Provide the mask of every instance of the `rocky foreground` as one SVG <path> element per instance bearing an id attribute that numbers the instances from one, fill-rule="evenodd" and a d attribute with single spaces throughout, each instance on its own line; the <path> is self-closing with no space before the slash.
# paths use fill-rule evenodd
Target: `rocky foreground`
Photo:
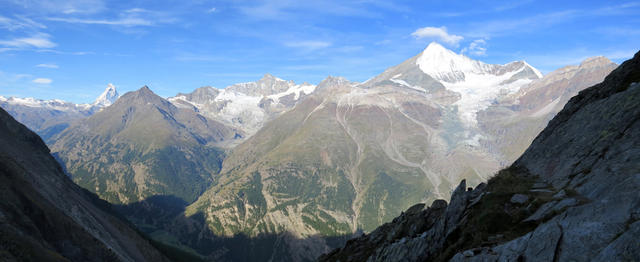
<path id="1" fill-rule="evenodd" d="M 467 188 L 464 179 L 452 194 L 451 201 L 436 200 L 428 208 L 423 204 L 415 205 L 389 223 L 385 224 L 369 234 L 351 240 L 342 248 L 320 257 L 320 261 L 635 261 L 640 259 L 640 199 L 640 99 L 640 52 L 634 58 L 622 64 L 601 83 L 583 91 L 571 99 L 561 112 L 553 119 L 522 156 L 510 167 L 500 172 L 485 184 L 481 184 L 474 189 Z"/>

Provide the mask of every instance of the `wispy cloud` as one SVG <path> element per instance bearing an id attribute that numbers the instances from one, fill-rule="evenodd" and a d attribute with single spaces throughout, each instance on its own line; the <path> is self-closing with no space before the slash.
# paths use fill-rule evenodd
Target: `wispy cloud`
<path id="1" fill-rule="evenodd" d="M 5 40 L 0 40 L 0 46 L 20 48 L 52 48 L 56 46 L 56 44 L 50 40 L 50 35 L 42 33 L 38 33 L 29 37 L 25 37 L 9 39 Z"/>
<path id="2" fill-rule="evenodd" d="M 487 37 L 520 34 L 524 32 L 529 32 L 544 29 L 556 25 L 569 22 L 578 19 L 582 19 L 592 17 L 630 15 L 640 12 L 640 2 L 629 2 L 621 4 L 592 9 L 568 9 L 522 17 L 517 19 L 503 19 L 484 21 L 479 21 L 474 23 L 469 26 L 470 30 L 463 33 L 464 36 L 471 37 Z"/>
<path id="3" fill-rule="evenodd" d="M 83 24 L 113 25 L 129 27 L 138 26 L 150 26 L 154 24 L 152 21 L 139 18 L 121 18 L 113 20 L 108 20 L 96 19 L 98 20 L 90 19 L 70 18 L 56 17 L 51 17 L 46 20 L 54 21 L 70 23 Z"/>
<path id="4" fill-rule="evenodd" d="M 585 10 L 585 15 L 589 15 L 608 16 L 612 15 L 631 14 L 637 14 L 638 8 L 640 8 L 640 2 L 626 2 L 628 3 L 623 3 L 615 5 L 612 5 L 592 10 Z"/>
<path id="5" fill-rule="evenodd" d="M 229 62 L 233 60 L 228 57 L 220 55 L 216 55 L 200 53 L 194 53 L 182 52 L 180 53 L 173 58 L 178 61 L 189 62 Z"/>
<path id="6" fill-rule="evenodd" d="M 418 39 L 426 38 L 431 39 L 435 39 L 447 44 L 454 46 L 457 46 L 458 44 L 464 37 L 457 35 L 448 33 L 447 28 L 443 26 L 444 27 L 426 27 L 420 28 L 415 31 L 410 35 Z"/>
<path id="7" fill-rule="evenodd" d="M 31 19 L 24 17 L 20 16 L 16 16 L 16 18 L 11 18 L 0 16 L 0 29 L 5 29 L 11 31 L 27 29 L 43 29 L 47 27 L 40 23 L 36 22 Z"/>
<path id="8" fill-rule="evenodd" d="M 614 36 L 635 36 L 640 35 L 640 29 L 636 28 L 630 28 L 615 26 L 616 27 L 611 26 L 609 27 L 602 27 L 594 29 L 594 32 L 601 34 L 609 35 Z"/>
<path id="9" fill-rule="evenodd" d="M 497 11 L 504 11 L 514 9 L 530 3 L 534 1 L 532 0 L 524 0 L 522 1 L 506 1 L 502 2 L 502 0 L 499 5 L 495 6 L 492 10 Z"/>
<path id="10" fill-rule="evenodd" d="M 101 25 L 119 26 L 126 27 L 149 26 L 153 26 L 159 24 L 173 23 L 177 21 L 177 19 L 164 12 L 154 11 L 141 8 L 132 8 L 120 12 L 120 14 L 115 18 L 89 18 L 81 17 L 83 18 L 75 17 L 47 17 L 46 20 L 60 22 L 78 24 Z"/>
<path id="11" fill-rule="evenodd" d="M 486 46 L 487 42 L 483 39 L 478 39 L 471 42 L 468 47 L 463 48 L 460 53 L 466 53 L 471 55 L 480 56 L 486 56 L 486 50 L 487 52 Z"/>
<path id="12" fill-rule="evenodd" d="M 448 18 L 478 15 L 494 13 L 498 13 L 521 7 L 534 1 L 532 0 L 525 0 L 523 1 L 518 1 L 510 2 L 506 1 L 502 2 L 495 6 L 489 6 L 485 8 L 479 9 L 481 8 L 476 8 L 464 10 L 446 11 L 441 11 L 430 14 L 431 16 Z"/>
<path id="13" fill-rule="evenodd" d="M 94 54 L 94 52 L 82 51 L 63 51 L 51 49 L 38 49 L 40 50 L 36 50 L 36 52 L 43 53 L 50 53 L 62 55 L 75 55 L 79 56 L 86 55 Z"/>
<path id="14" fill-rule="evenodd" d="M 36 13 L 46 13 L 51 14 L 51 13 L 74 14 L 93 14 L 105 10 L 106 5 L 104 0 L 26 0 L 8 0 L 8 3 L 10 3 Z"/>
<path id="15" fill-rule="evenodd" d="M 39 84 L 49 84 L 53 82 L 53 80 L 46 78 L 37 78 L 31 81 L 34 83 Z"/>
<path id="16" fill-rule="evenodd" d="M 312 51 L 329 47 L 333 44 L 331 42 L 323 41 L 290 41 L 292 42 L 287 42 L 283 44 L 288 47 L 306 49 L 304 50 Z"/>
<path id="17" fill-rule="evenodd" d="M 346 1 L 336 0 L 314 1 L 273 0 L 269 1 L 261 0 L 263 1 L 251 1 L 244 3 L 237 4 L 235 8 L 248 17 L 259 20 L 290 20 L 299 18 L 308 20 L 309 16 L 326 15 L 349 17 L 368 17 L 370 18 L 383 16 L 377 9 L 380 8 L 390 11 L 398 12 L 410 10 L 409 8 L 396 4 L 385 3 L 384 1 L 371 0 L 365 1 Z"/>
<path id="18" fill-rule="evenodd" d="M 213 13 L 217 11 L 217 8 L 215 7 L 213 7 L 209 9 L 208 8 L 207 13 Z"/>
<path id="19" fill-rule="evenodd" d="M 506 35 L 525 32 L 547 27 L 570 20 L 581 14 L 578 10 L 565 10 L 561 11 L 541 14 L 517 19 L 497 20 L 485 21 L 472 24 L 469 31 L 464 34 L 465 36 L 483 38 L 495 36 Z"/>
<path id="20" fill-rule="evenodd" d="M 45 68 L 55 69 L 59 68 L 59 66 L 55 64 L 43 64 L 45 63 L 36 65 L 36 67 Z"/>

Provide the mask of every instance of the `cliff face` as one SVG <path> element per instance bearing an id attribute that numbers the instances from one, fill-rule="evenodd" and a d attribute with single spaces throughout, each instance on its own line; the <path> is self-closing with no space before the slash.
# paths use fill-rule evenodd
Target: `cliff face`
<path id="1" fill-rule="evenodd" d="M 636 237 L 640 232 L 640 120 L 640 52 L 612 72 L 603 82 L 581 92 L 570 100 L 561 112 L 553 119 L 521 157 L 510 167 L 501 171 L 486 184 L 481 184 L 474 189 L 466 189 L 466 181 L 462 182 L 453 193 L 449 204 L 437 199 L 428 209 L 421 205 L 414 206 L 390 223 L 385 224 L 371 233 L 349 241 L 346 246 L 321 257 L 320 261 L 516 261 L 632 261 L 640 258 L 640 241 Z"/>
<path id="2" fill-rule="evenodd" d="M 4 110 L 0 110 L 0 260 L 5 261 L 165 261 L 168 260 L 147 241 L 120 219 L 111 215 L 109 205 L 76 185 L 65 175 L 60 166 L 50 154 L 49 150 L 41 139 L 23 125 L 17 122 Z"/>

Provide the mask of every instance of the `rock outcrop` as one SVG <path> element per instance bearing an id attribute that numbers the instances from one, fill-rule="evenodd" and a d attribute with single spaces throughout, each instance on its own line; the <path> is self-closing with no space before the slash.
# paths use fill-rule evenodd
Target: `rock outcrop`
<path id="1" fill-rule="evenodd" d="M 321 257 L 320 261 L 636 261 L 640 255 L 640 199 L 640 106 L 640 52 L 614 70 L 603 82 L 581 92 L 570 100 L 564 108 L 548 125 L 521 157 L 510 167 L 501 171 L 486 184 L 481 184 L 473 190 L 463 181 L 453 193 L 449 205 L 437 199 L 430 207 L 420 211 L 420 206 L 414 206 L 393 221 L 382 226 L 371 233 L 349 241 L 346 246 Z"/>

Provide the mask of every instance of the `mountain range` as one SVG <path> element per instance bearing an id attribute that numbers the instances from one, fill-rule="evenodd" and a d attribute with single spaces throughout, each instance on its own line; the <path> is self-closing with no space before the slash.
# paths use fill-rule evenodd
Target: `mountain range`
<path id="1" fill-rule="evenodd" d="M 0 95 L 0 106 L 15 118 L 42 137 L 46 142 L 52 142 L 48 140 L 77 120 L 85 118 L 105 107 L 111 105 L 119 96 L 114 85 L 109 84 L 104 92 L 91 104 L 76 104 L 56 99 L 50 100 L 44 100 L 32 98 L 22 98 L 12 97 L 6 98 Z"/>
<path id="2" fill-rule="evenodd" d="M 600 83 L 580 92 L 572 98 L 535 139 L 527 151 L 509 167 L 502 170 L 495 176 L 474 188 L 468 188 L 464 180 L 455 188 L 449 203 L 438 199 L 430 205 L 416 204 L 388 223 L 367 234 L 351 240 L 343 247 L 321 257 L 319 261 L 636 261 L 640 256 L 640 243 L 636 237 L 640 231 L 640 163 L 640 51 L 632 59 L 626 61 Z M 569 67 L 559 73 L 576 69 Z"/>
<path id="3" fill-rule="evenodd" d="M 253 235 L 263 232 L 293 231 L 302 237 L 314 235 L 342 235 L 362 229 L 368 231 L 391 219 L 408 207 L 409 203 L 422 202 L 448 197 L 451 189 L 463 178 L 471 185 L 477 185 L 519 155 L 552 116 L 562 108 L 560 101 L 565 101 L 580 89 L 597 83 L 616 66 L 603 57 L 588 61 L 564 74 L 560 84 L 557 78 L 561 71 L 551 73 L 549 78 L 541 78 L 537 71 L 524 62 L 515 62 L 504 65 L 488 65 L 453 53 L 433 43 L 422 53 L 364 83 L 354 83 L 338 78 L 329 78 L 319 84 L 315 91 L 291 110 L 274 120 L 232 151 L 223 163 L 219 181 L 187 209 L 187 215 L 203 212 L 213 232 L 224 236 L 240 232 Z M 452 73 L 434 73 L 420 64 L 425 61 L 451 65 Z M 509 143 L 500 138 L 503 133 L 516 133 L 526 140 Z M 497 86 L 476 86 L 475 79 L 480 75 Z M 537 92 L 549 93 L 543 102 L 532 98 Z M 494 89 L 478 94 L 474 89 Z M 500 118 L 487 116 L 499 112 Z M 443 80 L 438 81 L 426 71 Z M 523 127 L 530 133 L 519 132 Z"/>
<path id="4" fill-rule="evenodd" d="M 240 130 L 248 136 L 252 135 L 262 128 L 264 124 L 290 109 L 301 99 L 314 91 L 316 86 L 306 83 L 297 85 L 292 81 L 280 79 L 269 74 L 265 74 L 261 79 L 255 82 L 240 83 L 227 87 L 222 90 L 210 87 L 201 87 L 188 94 L 181 94 L 167 99 L 178 107 L 188 108 Z"/>
<path id="5" fill-rule="evenodd" d="M 51 148 L 54 153 L 65 165 L 73 180 L 80 185 L 96 193 L 102 198 L 114 203 L 130 203 L 140 201 L 155 195 L 171 195 L 192 203 L 211 183 L 219 170 L 224 154 L 223 146 L 242 136 L 236 130 L 219 122 L 205 117 L 191 110 L 180 108 L 153 93 L 147 86 L 133 92 L 126 93 L 112 105 L 74 124 L 57 135 Z"/>
<path id="6" fill-rule="evenodd" d="M 54 124 L 42 124 L 43 115 L 61 114 L 45 106 L 33 107 L 5 103 L 13 116 L 23 116 L 29 127 L 41 133 L 74 182 L 110 202 L 119 205 L 122 213 L 142 230 L 157 239 L 212 260 L 229 260 L 249 253 L 281 260 L 310 260 L 342 243 L 355 232 L 368 232 L 393 219 L 412 204 L 451 197 L 453 189 L 463 180 L 470 186 L 480 185 L 502 168 L 508 166 L 524 152 L 536 136 L 570 99 L 583 89 L 598 83 L 618 65 L 603 57 L 589 58 L 579 65 L 565 67 L 544 75 L 523 60 L 500 65 L 483 63 L 453 52 L 433 42 L 423 52 L 362 83 L 356 83 L 340 77 L 328 77 L 317 85 L 283 80 L 268 74 L 258 81 L 233 85 L 223 89 L 205 87 L 164 99 L 145 87 L 118 98 L 117 92 L 108 88 L 98 101 L 85 107 L 93 110 L 78 111 Z M 254 251 L 247 251 L 238 239 L 248 240 Z"/>

